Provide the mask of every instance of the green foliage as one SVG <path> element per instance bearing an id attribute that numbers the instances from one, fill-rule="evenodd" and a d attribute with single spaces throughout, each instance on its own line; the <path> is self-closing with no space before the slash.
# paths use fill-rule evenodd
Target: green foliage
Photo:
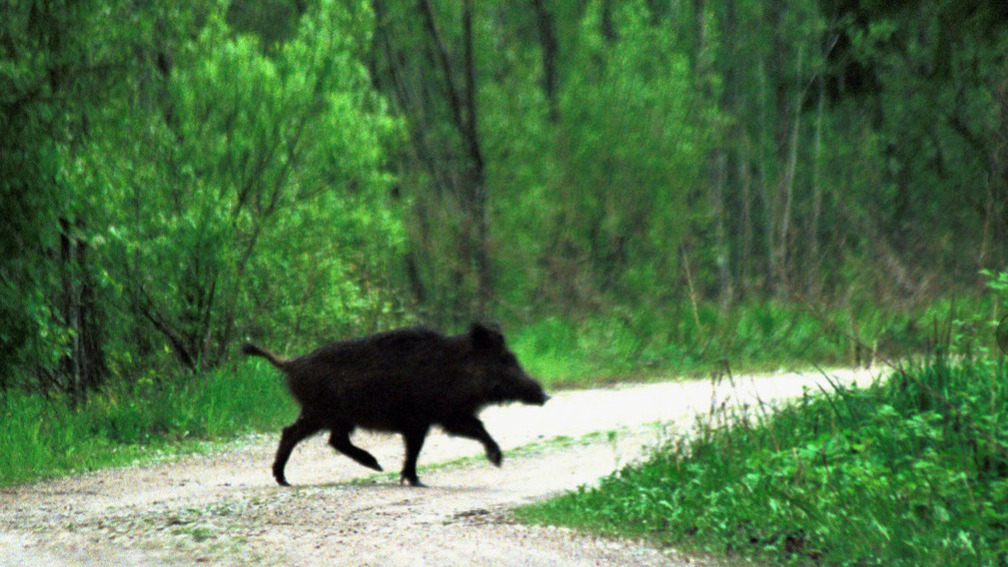
<path id="1" fill-rule="evenodd" d="M 943 255 L 939 269 L 930 251 L 918 246 L 905 250 L 903 258 L 910 261 L 931 257 L 932 271 L 959 271 L 966 278 L 988 265 L 984 256 L 992 230 L 1001 233 L 1001 224 L 987 225 L 987 232 L 974 230 L 978 223 L 1003 213 L 1004 177 L 994 173 L 1002 160 L 996 155 L 1004 149 L 1004 112 L 1002 84 L 1004 75 L 1004 13 L 992 3 L 981 2 L 972 10 L 948 2 L 926 2 L 914 5 L 849 7 L 841 32 L 850 40 L 849 61 L 860 66 L 859 81 L 876 96 L 866 97 L 875 120 L 877 182 L 854 187 L 860 201 L 880 212 L 875 221 L 885 233 L 892 229 L 904 231 L 904 239 L 930 239 L 932 251 L 968 241 L 985 250 L 978 258 L 960 254 Z M 864 104 L 839 109 L 838 116 L 864 115 Z M 906 221 L 910 218 L 919 219 L 910 225 Z"/>
<path id="2" fill-rule="evenodd" d="M 190 371 L 217 366 L 228 358 L 238 337 L 296 333 L 304 341 L 387 325 L 404 318 L 404 306 L 395 293 L 405 236 L 401 214 L 390 201 L 392 179 L 385 167 L 386 154 L 399 140 L 399 126 L 374 90 L 363 62 L 374 21 L 365 5 L 324 1 L 312 3 L 281 42 L 261 51 L 259 38 L 235 33 L 223 19 L 229 3 L 208 1 L 143 7 L 85 2 L 36 8 L 18 3 L 3 27 L 5 57 L 0 92 L 4 112 L 3 207 L 12 221 L 0 240 L 5 250 L 0 305 L 5 321 L 0 337 L 4 371 L 0 386 L 72 391 L 76 400 L 111 376 L 131 382 L 180 365 Z"/>
<path id="3" fill-rule="evenodd" d="M 560 142 L 568 153 L 559 201 L 574 201 L 572 216 L 585 219 L 575 226 L 600 227 L 596 238 L 609 241 L 629 234 L 630 248 L 646 247 L 653 257 L 657 248 L 674 251 L 682 237 L 685 198 L 698 179 L 712 110 L 698 95 L 687 56 L 675 49 L 670 30 L 651 25 L 642 2 L 621 5 L 614 32 L 620 36 L 620 41 L 609 44 L 600 30 L 598 6 L 590 10 L 582 23 L 576 70 L 568 82 L 560 104 L 562 120 Z M 621 267 L 601 265 L 600 269 Z"/>
<path id="4" fill-rule="evenodd" d="M 224 439 L 254 430 L 275 429 L 290 421 L 297 411 L 276 374 L 255 363 L 239 368 L 207 372 L 178 381 L 156 383 L 146 380 L 132 385 L 121 384 L 93 395 L 84 403 L 71 407 L 61 400 L 15 391 L 0 395 L 0 417 L 5 425 L 0 431 L 0 442 L 6 449 L 0 457 L 0 486 L 72 473 L 127 464 L 164 451 L 170 454 L 193 447 L 196 441 Z"/>
<path id="5" fill-rule="evenodd" d="M 771 415 L 764 406 L 708 415 L 691 436 L 666 446 L 643 465 L 631 466 L 603 480 L 598 488 L 586 488 L 546 503 L 525 508 L 519 514 L 528 521 L 567 524 L 619 535 L 642 535 L 675 545 L 801 564 L 850 565 L 998 565 L 1006 561 L 1006 517 L 1002 506 L 1008 487 L 1007 369 L 1003 363 L 988 360 L 954 363 L 939 357 L 929 364 L 896 374 L 865 389 L 838 387 L 823 396 L 807 395 Z"/>
<path id="6" fill-rule="evenodd" d="M 61 173 L 65 145 L 79 134 L 82 126 L 78 113 L 95 101 L 90 87 L 101 83 L 82 80 L 82 57 L 104 36 L 91 27 L 94 22 L 86 16 L 91 7 L 89 2 L 35 5 L 27 2 L 17 2 L 5 7 L 0 30 L 0 209 L 6 219 L 0 228 L 0 312 L 0 388 L 25 385 L 20 375 L 36 360 L 47 366 L 55 363 L 68 345 L 68 332 L 58 323 L 56 306 L 48 299 L 58 288 L 59 275 L 55 272 L 52 260 L 41 253 L 57 248 L 59 241 L 58 219 L 73 213 L 67 202 L 74 195 Z M 96 63 L 104 62 L 95 54 Z"/>
<path id="7" fill-rule="evenodd" d="M 536 265 L 545 267 L 533 280 L 553 280 L 537 300 L 556 312 L 587 301 L 590 305 L 603 301 L 600 292 L 666 299 L 670 282 L 678 276 L 679 248 L 690 225 L 689 219 L 706 214 L 701 207 L 690 208 L 687 203 L 699 179 L 716 111 L 710 101 L 702 96 L 686 55 L 676 48 L 673 28 L 654 25 L 641 2 L 620 4 L 613 29 L 620 41 L 607 40 L 600 23 L 601 4 L 591 3 L 580 23 L 567 80 L 559 96 L 559 122 L 551 142 L 556 160 L 547 187 L 532 200 L 514 204 L 506 213 L 514 227 L 533 215 L 547 220 L 531 238 L 533 247 L 521 250 L 537 252 Z"/>
<path id="8" fill-rule="evenodd" d="M 396 124 L 384 114 L 380 99 L 370 93 L 366 73 L 357 58 L 367 40 L 368 14 L 324 2 L 302 19 L 298 33 L 272 56 L 261 54 L 254 37 L 233 36 L 221 20 L 210 18 L 198 38 L 181 51 L 170 85 L 172 115 L 148 150 L 165 157 L 164 175 L 145 182 L 143 198 L 153 200 L 161 214 L 151 218 L 149 209 L 134 209 L 114 224 L 118 229 L 128 283 L 139 311 L 167 327 L 193 359 L 220 360 L 240 329 L 310 328 L 323 335 L 392 318 L 387 298 L 375 297 L 374 287 L 387 286 L 390 264 L 403 240 L 398 218 L 387 213 L 388 177 L 382 173 L 383 146 L 391 140 Z"/>

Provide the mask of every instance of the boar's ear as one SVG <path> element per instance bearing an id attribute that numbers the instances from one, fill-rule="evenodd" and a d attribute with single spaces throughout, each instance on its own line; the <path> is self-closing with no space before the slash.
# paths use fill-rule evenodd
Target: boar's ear
<path id="1" fill-rule="evenodd" d="M 470 337 L 475 348 L 479 350 L 499 350 L 503 348 L 504 344 L 504 339 L 502 334 L 497 328 L 477 322 L 472 324 L 470 331 Z"/>

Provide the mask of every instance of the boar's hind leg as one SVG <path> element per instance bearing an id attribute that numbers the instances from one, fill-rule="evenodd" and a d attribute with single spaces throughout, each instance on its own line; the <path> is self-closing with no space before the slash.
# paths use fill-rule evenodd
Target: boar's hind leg
<path id="1" fill-rule="evenodd" d="M 351 458 L 360 464 L 369 468 L 379 471 L 383 470 L 374 456 L 365 450 L 353 445 L 349 437 L 354 428 L 353 425 L 346 423 L 338 423 L 331 428 L 331 435 L 329 440 L 329 444 L 338 451 Z"/>
<path id="2" fill-rule="evenodd" d="M 273 466 L 273 475 L 280 486 L 290 486 L 285 478 L 284 472 L 285 466 L 295 445 L 306 438 L 320 430 L 321 428 L 314 420 L 308 419 L 302 414 L 293 424 L 283 429 L 279 446 L 275 458 Z"/>
<path id="3" fill-rule="evenodd" d="M 466 437 L 480 441 L 484 446 L 488 460 L 496 466 L 500 467 L 502 460 L 502 454 L 500 448 L 486 430 L 482 422 L 477 418 L 473 416 L 465 416 L 455 420 L 449 421 L 442 424 L 446 432 L 452 435 Z"/>
<path id="4" fill-rule="evenodd" d="M 424 486 L 419 480 L 416 471 L 416 463 L 429 429 L 428 425 L 422 425 L 405 429 L 403 432 L 406 454 L 404 463 L 400 478 L 400 484 L 404 481 L 408 482 L 411 486 Z"/>

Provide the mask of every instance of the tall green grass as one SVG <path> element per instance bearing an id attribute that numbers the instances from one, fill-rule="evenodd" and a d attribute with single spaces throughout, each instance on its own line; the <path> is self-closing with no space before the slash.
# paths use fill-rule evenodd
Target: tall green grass
<path id="1" fill-rule="evenodd" d="M 1008 565 L 1008 370 L 1003 360 L 958 361 L 939 357 L 928 364 L 895 374 L 888 380 L 863 389 L 838 387 L 828 395 L 807 395 L 777 413 L 764 408 L 709 415 L 692 435 L 666 446 L 643 465 L 629 467 L 603 480 L 600 485 L 517 511 L 528 522 L 571 525 L 609 534 L 642 536 L 679 547 L 801 565 Z"/>
<path id="2" fill-rule="evenodd" d="M 217 440 L 253 430 L 277 428 L 296 414 L 295 406 L 286 393 L 281 378 L 275 370 L 261 363 L 248 363 L 236 368 L 213 371 L 172 382 L 143 381 L 137 384 L 115 387 L 94 393 L 76 408 L 60 397 L 52 398 L 12 390 L 0 395 L 0 448 L 0 486 L 70 473 L 125 464 L 147 457 L 159 449 L 173 451 L 193 441 Z"/>

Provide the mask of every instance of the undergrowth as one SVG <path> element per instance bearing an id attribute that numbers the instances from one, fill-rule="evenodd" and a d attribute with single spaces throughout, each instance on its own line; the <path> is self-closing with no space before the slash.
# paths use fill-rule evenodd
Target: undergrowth
<path id="1" fill-rule="evenodd" d="M 192 442 L 224 439 L 241 433 L 264 429 L 276 429 L 297 413 L 276 371 L 258 363 L 249 363 L 236 368 L 214 371 L 172 382 L 143 381 L 137 384 L 110 388 L 94 393 L 76 407 L 60 397 L 46 397 L 12 390 L 0 395 L 0 448 L 0 486 L 77 472 L 128 464 L 138 459 L 147 458 L 161 450 L 176 452 Z"/>
<path id="2" fill-rule="evenodd" d="M 864 388 L 838 386 L 827 395 L 807 395 L 777 412 L 761 407 L 711 413 L 701 420 L 695 432 L 666 446 L 643 465 L 631 466 L 603 480 L 597 488 L 584 488 L 550 501 L 520 509 L 517 515 L 528 522 L 570 525 L 614 535 L 648 537 L 662 544 L 799 565 L 1007 565 L 1008 559 L 1008 371 L 1002 359 L 956 360 L 938 355 L 927 364 L 894 373 L 889 379 Z"/>

